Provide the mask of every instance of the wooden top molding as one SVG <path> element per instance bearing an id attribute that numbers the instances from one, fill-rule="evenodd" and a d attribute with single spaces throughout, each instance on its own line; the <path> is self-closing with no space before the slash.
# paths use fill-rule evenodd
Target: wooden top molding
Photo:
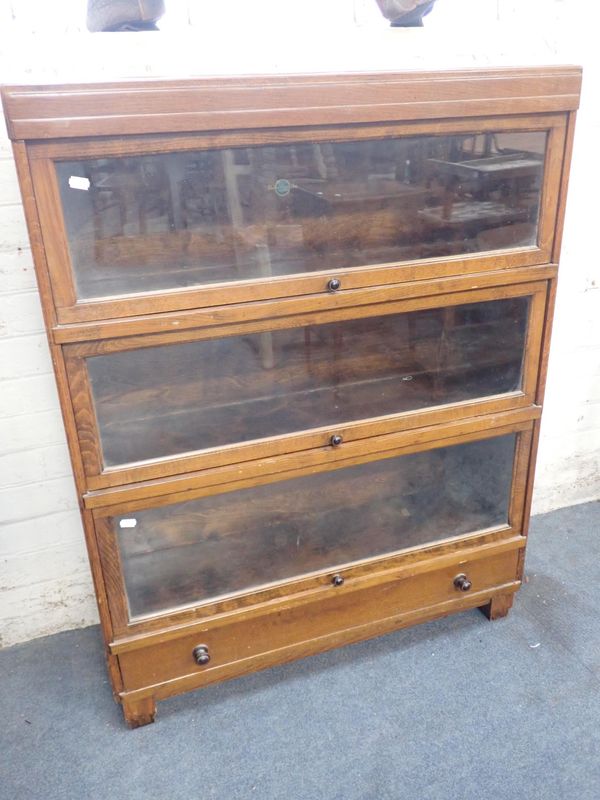
<path id="1" fill-rule="evenodd" d="M 497 115 L 572 111 L 578 107 L 582 69 L 572 66 L 546 67 L 398 73 L 351 73 L 340 75 L 301 75 L 203 78 L 184 80 L 143 80 L 79 85 L 9 86 L 2 87 L 2 98 L 10 138 L 14 140 L 42 140 L 78 137 L 196 132 L 221 130 L 435 119 Z"/>

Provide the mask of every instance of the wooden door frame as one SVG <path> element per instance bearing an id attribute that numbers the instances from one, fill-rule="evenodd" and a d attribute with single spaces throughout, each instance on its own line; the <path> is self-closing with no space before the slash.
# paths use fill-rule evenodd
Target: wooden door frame
<path id="1" fill-rule="evenodd" d="M 88 490 L 94 491 L 142 481 L 159 480 L 183 473 L 192 472 L 263 458 L 328 446 L 332 432 L 342 435 L 345 443 L 396 431 L 408 430 L 425 425 L 439 424 L 484 414 L 525 407 L 534 403 L 541 349 L 543 325 L 546 307 L 547 281 L 542 281 L 474 290 L 468 281 L 463 284 L 463 290 L 448 294 L 332 310 L 307 319 L 307 315 L 297 315 L 276 320 L 272 318 L 240 325 L 211 327 L 173 334 L 169 341 L 174 345 L 205 339 L 256 333 L 262 331 L 325 324 L 333 317 L 336 321 L 403 313 L 434 308 L 448 308 L 469 303 L 524 297 L 530 297 L 529 315 L 525 339 L 521 388 L 513 392 L 365 419 L 343 422 L 251 441 L 218 446 L 206 450 L 177 454 L 149 461 L 104 468 L 100 438 L 91 386 L 86 364 L 86 357 L 98 355 L 98 342 L 87 342 L 64 346 L 66 370 Z M 103 344 L 110 353 L 123 352 L 131 347 L 131 336 Z M 157 346 L 153 337 L 136 337 L 139 348 Z"/>
<path id="2" fill-rule="evenodd" d="M 439 429 L 428 440 L 419 431 L 405 433 L 402 437 L 394 436 L 380 437 L 370 452 L 359 452 L 354 456 L 332 463 L 322 459 L 319 463 L 270 474 L 261 473 L 249 479 L 231 481 L 148 499 L 126 500 L 111 506 L 97 507 L 92 510 L 102 569 L 108 589 L 108 600 L 116 638 L 159 631 L 200 619 L 207 619 L 245 609 L 330 585 L 331 575 L 342 568 L 349 580 L 373 569 L 384 571 L 403 564 L 453 552 L 462 547 L 477 547 L 523 535 L 523 514 L 527 472 L 530 463 L 533 425 L 540 412 L 538 407 L 511 412 Z M 136 619 L 129 619 L 122 562 L 111 518 L 149 508 L 172 505 L 213 495 L 336 469 L 466 443 L 485 440 L 515 433 L 516 441 L 507 524 L 437 540 L 428 545 L 420 545 L 373 558 L 367 558 L 341 565 L 336 565 L 291 579 L 206 601 Z"/>
<path id="3" fill-rule="evenodd" d="M 344 291 L 405 281 L 422 280 L 543 264 L 551 260 L 561 178 L 561 167 L 566 139 L 567 113 L 512 116 L 428 122 L 401 122 L 382 125 L 356 125 L 285 130 L 234 131 L 188 135 L 166 139 L 162 137 L 141 137 L 32 144 L 28 146 L 29 161 L 46 255 L 47 268 L 59 325 L 74 325 L 124 317 L 133 317 L 198 308 L 209 308 L 254 301 L 326 293 L 329 279 L 334 276 L 341 281 Z M 186 289 L 157 290 L 139 294 L 127 294 L 96 300 L 78 301 L 54 161 L 132 155 L 146 155 L 212 148 L 224 145 L 242 147 L 260 144 L 311 141 L 317 135 L 322 142 L 375 140 L 391 136 L 435 135 L 492 132 L 547 132 L 546 154 L 540 200 L 537 245 L 426 259 L 373 265 L 361 264 L 347 268 L 327 268 L 309 273 L 209 284 Z"/>

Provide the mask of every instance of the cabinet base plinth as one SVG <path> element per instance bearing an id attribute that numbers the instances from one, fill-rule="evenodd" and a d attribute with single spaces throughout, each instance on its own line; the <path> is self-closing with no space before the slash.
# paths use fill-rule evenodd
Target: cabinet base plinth
<path id="1" fill-rule="evenodd" d="M 512 606 L 514 598 L 514 593 L 508 593 L 506 594 L 501 594 L 494 597 L 485 605 L 479 607 L 481 612 L 491 621 L 493 621 L 507 616 L 509 611 Z"/>
<path id="2" fill-rule="evenodd" d="M 156 713 L 156 704 L 153 697 L 148 697 L 135 700 L 129 700 L 123 696 L 122 701 L 123 712 L 126 723 L 131 730 L 154 722 Z"/>

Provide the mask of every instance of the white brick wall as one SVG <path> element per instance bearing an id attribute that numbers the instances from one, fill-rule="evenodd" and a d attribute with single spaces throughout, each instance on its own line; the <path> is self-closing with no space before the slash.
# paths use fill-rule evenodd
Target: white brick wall
<path id="1" fill-rule="evenodd" d="M 63 629 L 94 623 L 97 616 L 69 459 L 46 338 L 29 245 L 10 145 L 3 127 L 0 136 L 0 646 Z"/>
<path id="2" fill-rule="evenodd" d="M 390 31 L 376 11 L 374 0 L 307 0 L 289 21 L 289 6 L 279 0 L 241 3 L 233 27 L 228 18 L 229 4 L 170 3 L 173 10 L 160 34 L 85 35 L 82 31 L 82 0 L 51 4 L 39 0 L 17 0 L 0 6 L 0 80 L 5 82 L 91 79 L 148 75 L 298 71 L 423 68 L 558 62 L 584 63 L 584 93 L 578 128 L 565 233 L 552 355 L 533 510 L 540 512 L 600 496 L 600 274 L 597 253 L 600 111 L 597 101 L 600 73 L 593 5 L 580 0 L 529 0 L 527 4 L 513 0 L 441 0 L 425 31 Z M 96 621 L 96 612 L 69 462 L 9 142 L 0 127 L 0 631 L 4 645 Z M 189 18 L 195 27 L 181 30 Z"/>

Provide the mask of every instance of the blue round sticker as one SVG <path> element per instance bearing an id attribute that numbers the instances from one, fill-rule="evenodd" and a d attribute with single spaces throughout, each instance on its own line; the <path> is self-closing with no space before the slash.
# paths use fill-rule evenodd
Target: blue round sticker
<path id="1" fill-rule="evenodd" d="M 291 190 L 291 184 L 289 180 L 281 178 L 277 180 L 274 186 L 276 194 L 281 197 L 287 196 Z"/>

